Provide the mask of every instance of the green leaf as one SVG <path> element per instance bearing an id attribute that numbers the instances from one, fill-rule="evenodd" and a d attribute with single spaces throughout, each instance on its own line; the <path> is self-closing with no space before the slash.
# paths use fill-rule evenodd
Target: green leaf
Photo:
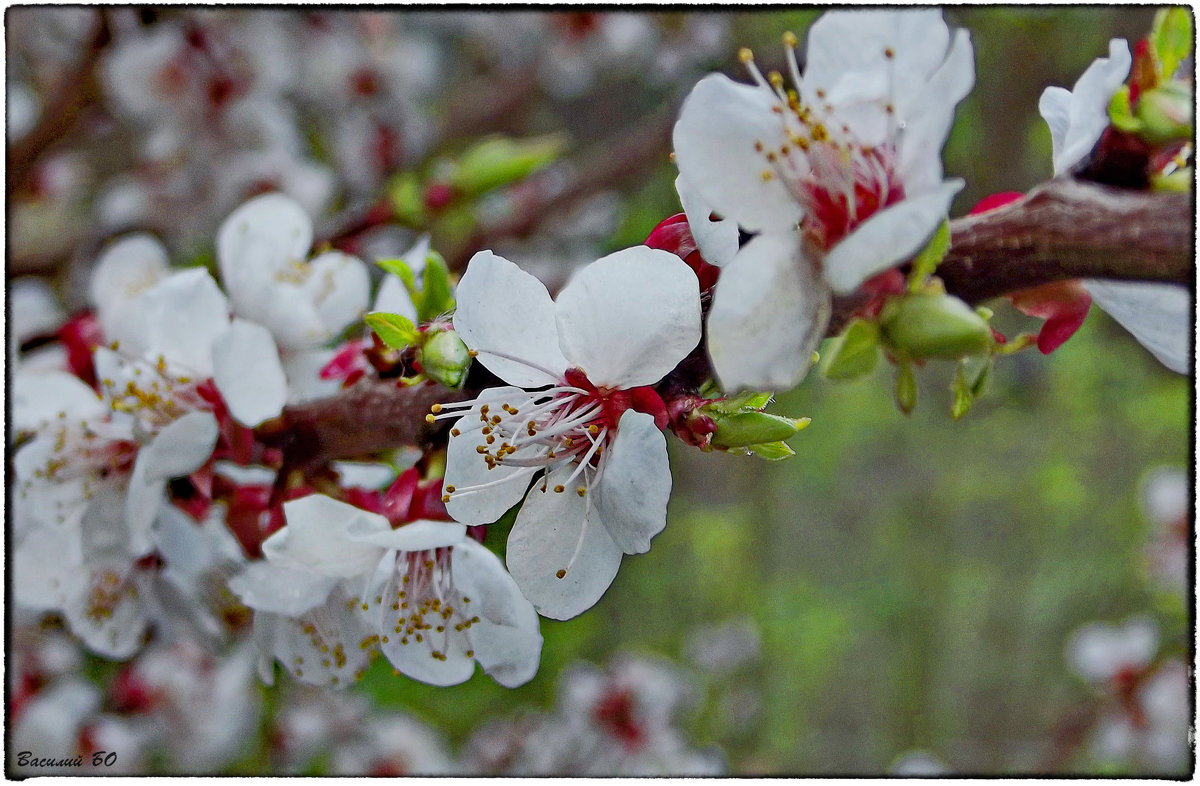
<path id="1" fill-rule="evenodd" d="M 963 363 L 959 363 L 951 387 L 953 398 L 951 409 L 952 419 L 957 420 L 964 416 L 970 409 L 973 403 L 973 393 L 967 382 Z"/>
<path id="2" fill-rule="evenodd" d="M 401 259 L 380 259 L 375 263 L 380 267 L 387 272 L 398 276 L 408 291 L 411 298 L 416 299 L 417 293 L 415 282 L 415 277 L 410 267 Z"/>
<path id="3" fill-rule="evenodd" d="M 934 272 L 949 250 L 951 237 L 948 217 L 941 223 L 931 239 L 914 259 L 908 281 L 910 291 L 918 291 L 930 275 Z"/>
<path id="4" fill-rule="evenodd" d="M 416 345 L 420 342 L 420 334 L 412 322 L 402 315 L 383 312 L 373 312 L 366 315 L 365 322 L 383 341 L 389 348 L 400 349 Z"/>
<path id="5" fill-rule="evenodd" d="M 1113 96 L 1110 102 L 1108 110 L 1109 117 L 1113 126 L 1123 132 L 1135 134 L 1142 130 L 1143 122 L 1134 116 L 1130 102 L 1128 85 L 1123 85 Z"/>
<path id="6" fill-rule="evenodd" d="M 454 308 L 455 302 L 452 292 L 448 268 L 441 255 L 432 250 L 427 257 L 423 278 L 423 287 L 420 299 L 413 298 L 417 302 L 418 318 L 420 322 L 427 323 Z"/>
<path id="7" fill-rule="evenodd" d="M 769 392 L 757 392 L 752 391 L 740 393 L 734 396 L 713 401 L 704 408 L 714 414 L 730 414 L 742 412 L 757 411 L 766 407 L 771 401 L 773 394 Z"/>
<path id="8" fill-rule="evenodd" d="M 751 454 L 768 461 L 778 461 L 785 460 L 795 455 L 795 451 L 787 443 L 780 441 L 775 442 L 764 443 L 747 446 L 746 450 Z"/>
<path id="9" fill-rule="evenodd" d="M 469 196 L 478 194 L 519 181 L 560 157 L 566 147 L 566 138 L 558 133 L 529 139 L 517 140 L 501 136 L 490 137 L 481 141 L 467 150 L 459 157 L 450 181 L 456 189 Z"/>
<path id="10" fill-rule="evenodd" d="M 917 383 L 911 362 L 903 359 L 898 362 L 895 396 L 897 404 L 902 412 L 907 415 L 911 413 L 916 406 L 918 391 Z"/>
<path id="11" fill-rule="evenodd" d="M 828 359 L 823 367 L 822 372 L 825 378 L 833 380 L 845 380 L 857 378 L 869 373 L 875 368 L 879 355 L 880 330 L 876 323 L 859 319 L 852 321 L 842 333 L 831 342 L 831 348 L 827 355 Z"/>
<path id="12" fill-rule="evenodd" d="M 1180 64 L 1191 54 L 1193 37 L 1191 15 L 1185 7 L 1175 6 L 1158 11 L 1154 20 L 1150 37 L 1150 41 L 1161 66 L 1160 77 L 1164 79 L 1171 79 Z"/>

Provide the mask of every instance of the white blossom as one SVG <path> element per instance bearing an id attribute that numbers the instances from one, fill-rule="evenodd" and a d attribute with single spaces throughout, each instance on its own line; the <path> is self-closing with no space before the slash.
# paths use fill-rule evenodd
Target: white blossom
<path id="1" fill-rule="evenodd" d="M 840 11 L 826 13 L 810 29 L 805 73 L 801 77 L 794 51 L 795 36 L 785 36 L 792 87 L 781 74 L 761 75 L 747 49 L 741 55 L 757 84 L 744 86 L 717 74 L 702 79 L 684 102 L 674 133 L 675 154 L 682 178 L 716 213 L 757 235 L 722 269 L 708 323 L 708 347 L 717 375 L 727 389 L 789 387 L 805 375 L 828 322 L 832 293 L 849 293 L 870 277 L 908 259 L 920 249 L 943 218 L 962 180 L 942 180 L 940 150 L 950 130 L 955 105 L 968 93 L 974 82 L 971 43 L 965 30 L 951 36 L 937 9 Z"/>

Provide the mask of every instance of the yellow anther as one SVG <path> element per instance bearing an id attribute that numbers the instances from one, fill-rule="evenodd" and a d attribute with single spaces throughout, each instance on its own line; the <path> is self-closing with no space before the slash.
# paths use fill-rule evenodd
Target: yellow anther
<path id="1" fill-rule="evenodd" d="M 582 497 L 586 495 L 586 487 L 582 486 L 577 488 L 576 492 L 578 496 Z"/>
<path id="2" fill-rule="evenodd" d="M 790 31 L 785 31 L 782 36 L 784 45 L 790 48 L 796 48 L 798 45 L 798 40 L 796 35 Z"/>
<path id="3" fill-rule="evenodd" d="M 761 179 L 765 182 L 772 180 L 774 176 L 772 172 L 766 171 L 761 172 Z"/>
<path id="4" fill-rule="evenodd" d="M 443 504 L 448 503 L 450 500 L 450 495 L 448 494 L 443 494 L 441 499 L 442 499 Z"/>
<path id="5" fill-rule="evenodd" d="M 432 413 L 440 413 L 442 410 L 442 405 L 438 403 L 434 403 L 430 408 Z"/>
<path id="6" fill-rule="evenodd" d="M 884 48 L 884 56 L 888 59 L 893 59 L 895 55 L 894 51 L 891 47 Z"/>
<path id="7" fill-rule="evenodd" d="M 555 573 L 556 577 L 560 579 L 564 578 L 566 574 L 566 570 L 564 569 L 560 569 Z"/>
<path id="8" fill-rule="evenodd" d="M 431 424 L 435 422 L 436 420 L 435 416 L 432 414 L 427 414 L 425 417 L 426 422 Z"/>
<path id="9" fill-rule="evenodd" d="M 783 76 L 777 71 L 771 71 L 768 75 L 768 80 L 772 87 L 779 88 L 783 87 L 784 81 Z"/>
<path id="10" fill-rule="evenodd" d="M 588 433 L 594 436 L 599 433 L 599 427 L 595 424 L 593 424 L 588 427 Z"/>
<path id="11" fill-rule="evenodd" d="M 738 58 L 741 63 L 746 64 L 753 62 L 753 55 L 752 50 L 744 46 L 743 48 L 739 49 Z"/>
<path id="12" fill-rule="evenodd" d="M 461 436 L 461 432 L 458 428 L 452 428 L 450 434 L 455 437 Z"/>
<path id="13" fill-rule="evenodd" d="M 563 493 L 565 490 L 565 486 L 560 484 L 554 487 L 554 491 L 557 493 Z"/>
<path id="14" fill-rule="evenodd" d="M 454 493 L 456 489 L 457 488 L 453 485 L 447 485 L 444 490 L 448 493 Z"/>

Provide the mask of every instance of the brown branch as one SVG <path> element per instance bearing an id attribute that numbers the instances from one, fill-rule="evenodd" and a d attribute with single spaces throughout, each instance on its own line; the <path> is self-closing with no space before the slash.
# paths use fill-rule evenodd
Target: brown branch
<path id="1" fill-rule="evenodd" d="M 1193 227 L 1195 213 L 1191 194 L 1124 190 L 1063 177 L 1035 187 L 1020 201 L 986 213 L 959 218 L 951 222 L 952 246 L 937 272 L 949 292 L 972 304 L 1020 290 L 1056 281 L 1079 278 L 1100 278 L 1167 282 L 1191 285 L 1194 273 Z M 863 299 L 852 296 L 837 301 L 829 332 L 838 333 Z"/>
<path id="2" fill-rule="evenodd" d="M 425 419 L 433 404 L 462 400 L 470 396 L 431 382 L 408 387 L 399 386 L 392 380 L 366 379 L 335 396 L 286 407 L 281 416 L 259 426 L 255 431 L 256 437 L 266 444 L 283 448 L 287 469 L 308 469 L 318 467 L 329 461 L 406 446 L 429 444 L 437 438 L 447 425 L 444 421 L 429 425 Z"/>
<path id="3" fill-rule="evenodd" d="M 1035 188 L 1025 199 L 1004 208 L 951 221 L 952 248 L 938 271 L 948 291 L 972 303 L 1052 281 L 1084 277 L 1173 282 L 1190 285 L 1193 275 L 1192 225 L 1193 213 L 1191 195 L 1122 191 L 1104 186 L 1060 179 Z M 433 403 L 464 399 L 471 394 L 452 391 L 431 383 L 406 389 L 385 381 L 361 382 L 336 397 L 287 408 L 281 418 L 258 429 L 260 439 L 284 446 L 292 466 L 313 467 L 331 459 L 414 444 L 428 444 L 440 431 L 423 420 Z M 650 125 L 636 138 L 631 138 L 609 162 L 599 161 L 581 171 L 579 184 L 613 176 L 634 159 L 660 149 L 647 140 L 655 134 L 665 134 L 670 126 Z M 830 332 L 843 325 L 860 298 L 839 299 Z M 513 233 L 538 217 L 526 216 L 503 229 Z M 585 187 L 575 185 L 572 194 Z"/>
<path id="4" fill-rule="evenodd" d="M 100 85 L 96 68 L 104 50 L 111 39 L 111 33 L 106 12 L 102 10 L 97 17 L 95 31 L 85 53 L 73 71 L 61 80 L 55 88 L 45 93 L 56 97 L 45 109 L 37 125 L 27 134 L 7 148 L 7 191 L 10 196 L 29 190 L 31 177 L 36 163 L 45 151 L 73 131 L 81 114 L 100 95 Z"/>

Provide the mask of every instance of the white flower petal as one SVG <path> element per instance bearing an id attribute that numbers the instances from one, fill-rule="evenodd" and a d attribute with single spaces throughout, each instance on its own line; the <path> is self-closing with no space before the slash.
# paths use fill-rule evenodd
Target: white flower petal
<path id="1" fill-rule="evenodd" d="M 657 427 L 652 416 L 628 409 L 620 419 L 616 437 L 609 452 L 604 458 L 601 479 L 594 488 L 596 513 L 614 541 L 627 555 L 649 551 L 651 539 L 666 526 L 666 509 L 672 483 L 664 435 Z"/>
<path id="2" fill-rule="evenodd" d="M 916 194 L 935 189 L 942 178 L 941 150 L 951 130 L 956 104 L 970 93 L 975 81 L 973 50 L 967 30 L 958 30 L 955 35 L 947 59 L 930 78 L 928 82 L 914 99 L 912 106 L 907 108 L 903 119 L 906 124 L 901 139 L 898 170 L 900 179 L 908 193 Z"/>
<path id="3" fill-rule="evenodd" d="M 205 378 L 212 375 L 212 346 L 215 339 L 229 329 L 228 301 L 208 272 L 203 269 L 192 269 L 172 274 L 146 292 L 142 299 L 142 307 L 148 336 L 145 340 L 146 356 L 153 361 L 160 355 L 172 366 L 178 366 L 183 373 Z"/>
<path id="4" fill-rule="evenodd" d="M 861 79 L 863 74 L 891 75 L 890 81 L 879 81 L 879 90 L 894 89 L 899 99 L 905 90 L 921 85 L 944 60 L 949 42 L 949 32 L 939 9 L 896 9 L 832 11 L 824 14 L 809 28 L 804 77 L 805 87 L 814 92 L 820 88 L 832 103 L 869 97 L 860 92 L 852 96 L 848 92 L 843 80 Z M 892 50 L 889 58 L 885 50 Z M 883 95 L 868 96 L 877 99 Z"/>
<path id="5" fill-rule="evenodd" d="M 269 297 L 264 306 L 256 311 L 239 310 L 246 317 L 268 328 L 281 347 L 286 350 L 303 350 L 322 344 L 332 339 L 333 335 L 323 322 L 318 308 L 300 285 L 286 281 L 274 281 L 265 291 Z"/>
<path id="6" fill-rule="evenodd" d="M 89 283 L 89 299 L 92 305 L 102 312 L 151 287 L 166 275 L 168 267 L 168 254 L 162 243 L 149 234 L 135 234 L 120 238 L 107 246 L 97 261 Z"/>
<path id="7" fill-rule="evenodd" d="M 216 339 L 212 347 L 213 363 L 213 379 L 234 419 L 246 426 L 253 427 L 268 419 L 279 415 L 287 399 L 287 383 L 275 343 L 269 331 L 259 325 L 235 317 L 230 328 Z"/>
<path id="8" fill-rule="evenodd" d="M 34 337 L 56 331 L 66 320 L 67 316 L 55 293 L 45 279 L 25 276 L 11 281 L 8 286 L 7 293 L 9 312 L 9 324 L 11 335 L 17 344 Z"/>
<path id="9" fill-rule="evenodd" d="M 738 84 L 719 73 L 701 79 L 684 101 L 673 134 L 676 162 L 683 177 L 716 212 L 751 231 L 777 232 L 788 231 L 798 223 L 804 213 L 778 177 L 762 178 L 770 165 L 754 145 L 777 147 L 785 141 L 782 119 L 771 110 L 779 101 L 768 89 Z"/>
<path id="10" fill-rule="evenodd" d="M 573 493 L 558 493 L 543 489 L 566 483 L 572 470 L 569 465 L 551 473 L 546 484 L 537 483 L 527 496 L 508 538 L 506 557 L 507 567 L 523 593 L 541 615 L 556 619 L 569 619 L 592 607 L 612 583 L 621 562 L 622 551 L 612 540 L 603 524 L 596 517 L 592 500 Z"/>
<path id="11" fill-rule="evenodd" d="M 326 603 L 310 610 L 297 619 L 262 612 L 255 614 L 253 637 L 264 658 L 260 662 L 260 674 L 269 685 L 271 680 L 270 658 L 277 659 L 294 678 L 311 685 L 345 687 L 351 685 L 368 665 L 369 650 L 360 645 L 370 634 L 359 616 L 346 612 L 351 600 L 342 587 L 335 587 Z"/>
<path id="12" fill-rule="evenodd" d="M 400 314 L 416 325 L 418 317 L 416 308 L 408 291 L 399 277 L 393 274 L 386 274 L 383 278 L 371 311 Z"/>
<path id="13" fill-rule="evenodd" d="M 1189 373 L 1192 356 L 1193 307 L 1191 294 L 1186 288 L 1178 285 L 1146 282 L 1123 282 L 1087 280 L 1083 283 L 1096 304 L 1123 326 L 1164 365 L 1181 375 Z"/>
<path id="14" fill-rule="evenodd" d="M 107 409 L 104 402 L 93 389 L 73 374 L 60 371 L 25 373 L 18 372 L 14 376 L 11 392 L 12 420 L 10 427 L 18 430 L 30 429 L 59 418 L 62 413 L 75 421 L 102 415 Z"/>
<path id="15" fill-rule="evenodd" d="M 319 575 L 305 570 L 280 566 L 265 562 L 258 562 L 250 565 L 242 572 L 228 581 L 228 588 L 241 599 L 244 604 L 257 611 L 284 615 L 290 617 L 298 617 L 305 612 L 326 602 L 338 579 Z"/>
<path id="16" fill-rule="evenodd" d="M 1109 124 L 1108 107 L 1111 99 L 1129 74 L 1132 60 L 1127 42 L 1122 39 L 1111 39 L 1109 46 L 1109 57 L 1096 59 L 1076 82 L 1064 114 L 1065 90 L 1055 87 L 1047 88 L 1038 106 L 1051 129 L 1054 169 L 1055 175 L 1062 174 L 1088 154 Z"/>
<path id="17" fill-rule="evenodd" d="M 711 220 L 712 209 L 703 196 L 680 175 L 674 183 L 691 233 L 705 261 L 718 267 L 723 266 L 732 260 L 739 248 L 740 234 L 736 221 L 726 218 L 715 221 Z"/>
<path id="18" fill-rule="evenodd" d="M 822 339 L 830 316 L 831 298 L 829 288 L 810 262 L 802 257 L 797 237 L 763 235 L 751 240 L 722 272 L 708 319 L 708 350 L 718 377 L 724 389 L 731 392 L 742 389 L 775 390 L 790 388 L 804 377 L 812 363 L 812 356 Z"/>
<path id="19" fill-rule="evenodd" d="M 312 244 L 313 230 L 310 218 L 300 204 L 285 195 L 274 193 L 252 198 L 229 215 L 218 230 L 217 253 L 221 277 L 239 313 L 253 319 L 255 310 L 244 309 L 261 295 L 263 278 L 284 270 L 292 263 L 304 260 Z"/>
<path id="20" fill-rule="evenodd" d="M 583 369 L 593 385 L 624 388 L 654 384 L 673 369 L 699 342 L 701 335 L 699 285 L 696 275 L 677 255 L 640 245 L 610 254 L 580 270 L 560 293 L 556 302 L 559 341 L 564 355 L 575 365 Z"/>
<path id="21" fill-rule="evenodd" d="M 488 251 L 480 251 L 472 257 L 457 290 L 457 309 L 453 319 L 454 328 L 469 348 L 480 353 L 477 359 L 492 372 L 510 384 L 531 388 L 559 382 L 568 365 L 559 347 L 554 304 L 542 283 L 507 260 Z M 491 353 L 502 352 L 505 358 Z"/>
<path id="22" fill-rule="evenodd" d="M 912 257 L 920 250 L 946 216 L 953 197 L 965 185 L 961 179 L 946 180 L 937 190 L 907 198 L 873 215 L 829 251 L 824 262 L 825 279 L 836 294 L 845 294 L 854 291 L 868 278 Z"/>
<path id="23" fill-rule="evenodd" d="M 473 600 L 472 609 L 481 619 L 469 629 L 475 658 L 487 674 L 506 687 L 516 687 L 530 681 L 538 670 L 542 645 L 537 614 L 497 556 L 473 540 L 465 538 L 453 549 L 452 573 L 455 586 L 465 596 Z"/>
<path id="24" fill-rule="evenodd" d="M 350 526 L 346 532 L 350 540 L 384 548 L 410 552 L 427 550 L 451 546 L 462 540 L 466 532 L 466 526 L 456 522 L 417 520 L 403 525 L 395 529 L 381 531 L 360 521 Z"/>
<path id="25" fill-rule="evenodd" d="M 347 578 L 363 575 L 378 563 L 383 553 L 383 548 L 349 537 L 351 529 L 363 535 L 370 531 L 385 532 L 392 529 L 386 518 L 319 494 L 314 494 L 284 503 L 283 508 L 287 525 L 263 542 L 262 551 L 268 559 L 282 566 L 299 568 L 330 577 Z"/>
<path id="26" fill-rule="evenodd" d="M 162 428 L 152 441 L 139 452 L 139 462 L 144 456 L 147 464 L 146 479 L 151 480 L 165 480 L 186 475 L 203 466 L 211 455 L 218 436 L 218 428 L 215 417 L 210 412 L 194 411 L 185 414 Z"/>
<path id="27" fill-rule="evenodd" d="M 365 263 L 356 257 L 336 251 L 329 251 L 318 256 L 310 262 L 310 269 L 302 287 L 309 298 L 314 302 L 321 320 L 330 335 L 336 335 L 353 322 L 359 320 L 366 309 L 370 294 L 370 282 Z"/>
<path id="28" fill-rule="evenodd" d="M 498 464 L 491 470 L 476 448 L 486 446 L 485 439 L 477 425 L 481 416 L 481 405 L 477 404 L 455 423 L 454 428 L 460 431 L 458 437 L 452 432 L 448 442 L 444 487 L 450 496 L 446 506 L 451 517 L 468 525 L 479 525 L 492 523 L 523 498 L 536 468 Z M 530 394 L 516 387 L 488 389 L 489 398 L 509 403 L 519 409 L 530 400 Z M 497 484 L 479 491 L 468 491 L 483 484 Z"/>

